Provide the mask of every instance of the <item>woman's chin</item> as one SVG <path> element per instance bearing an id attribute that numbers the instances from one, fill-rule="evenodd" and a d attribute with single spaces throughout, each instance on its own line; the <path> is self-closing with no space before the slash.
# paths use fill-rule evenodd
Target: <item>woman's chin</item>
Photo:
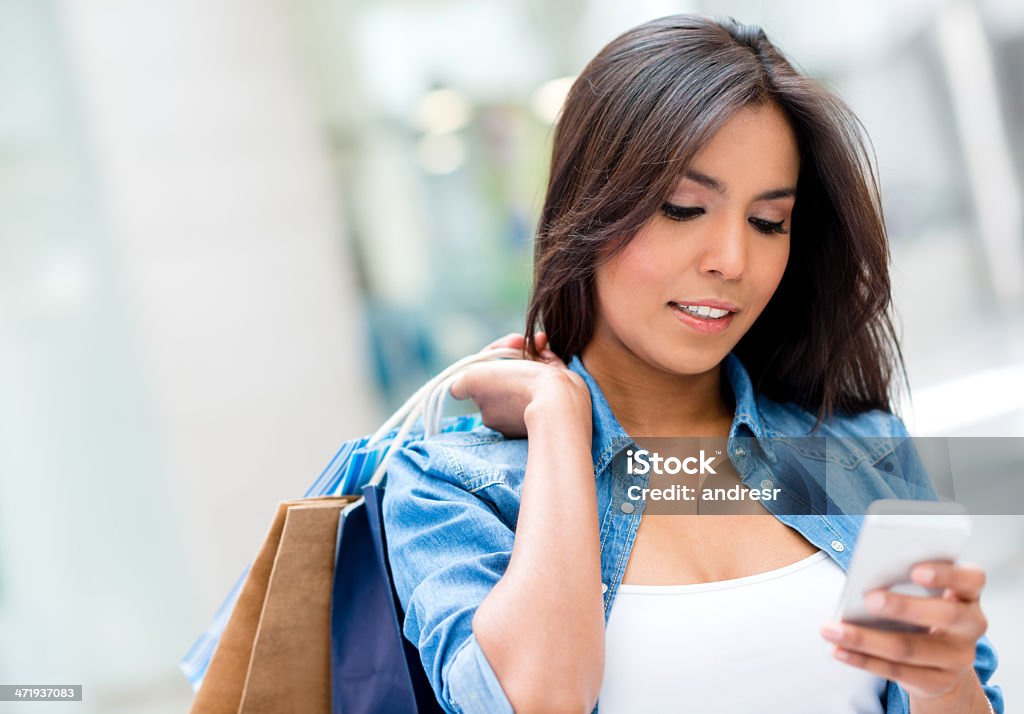
<path id="1" fill-rule="evenodd" d="M 706 373 L 720 364 L 727 354 L 720 349 L 714 350 L 707 347 L 677 351 L 665 356 L 659 355 L 660 366 L 666 371 L 681 375 L 694 375 Z"/>

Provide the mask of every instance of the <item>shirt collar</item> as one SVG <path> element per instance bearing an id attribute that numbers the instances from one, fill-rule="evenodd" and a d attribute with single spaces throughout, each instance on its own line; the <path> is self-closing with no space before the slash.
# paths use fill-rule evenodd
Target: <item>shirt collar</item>
<path id="1" fill-rule="evenodd" d="M 775 463 L 777 459 L 771 439 L 757 404 L 757 397 L 748 373 L 741 361 L 734 353 L 730 352 L 723 361 L 723 368 L 734 395 L 736 406 L 733 422 L 730 431 L 730 439 L 737 437 L 747 437 L 752 434 L 756 439 L 759 446 L 771 463 Z"/>
<path id="2" fill-rule="evenodd" d="M 723 371 L 733 391 L 736 407 L 728 439 L 753 436 L 770 462 L 775 464 L 776 456 L 758 407 L 752 383 L 747 372 L 738 357 L 730 352 L 722 362 Z M 612 412 L 597 382 L 585 368 L 579 356 L 574 355 L 567 367 L 582 377 L 587 385 L 591 397 L 593 417 L 592 458 L 595 468 L 595 476 L 601 473 L 609 461 L 624 447 L 632 441 Z"/>

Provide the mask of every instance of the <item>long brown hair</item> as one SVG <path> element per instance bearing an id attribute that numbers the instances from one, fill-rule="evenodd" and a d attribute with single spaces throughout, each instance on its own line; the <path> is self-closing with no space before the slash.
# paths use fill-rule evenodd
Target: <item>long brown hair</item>
<path id="1" fill-rule="evenodd" d="M 685 166 L 725 122 L 744 106 L 772 102 L 782 109 L 796 133 L 800 158 L 797 198 L 792 215 L 790 258 L 780 285 L 760 317 L 734 348 L 759 392 L 779 402 L 794 402 L 816 414 L 819 423 L 836 411 L 855 413 L 877 408 L 889 410 L 894 369 L 904 367 L 890 312 L 889 252 L 877 182 L 860 123 L 841 99 L 813 80 L 797 72 L 759 27 L 692 15 L 675 15 L 646 23 L 614 39 L 584 69 L 569 92 L 555 130 L 550 178 L 535 241 L 534 282 L 525 329 L 528 351 L 536 355 L 533 333 L 542 327 L 548 334 L 550 348 L 566 361 L 580 353 L 592 337 L 595 317 L 593 279 L 598 262 L 622 249 L 668 198 Z"/>

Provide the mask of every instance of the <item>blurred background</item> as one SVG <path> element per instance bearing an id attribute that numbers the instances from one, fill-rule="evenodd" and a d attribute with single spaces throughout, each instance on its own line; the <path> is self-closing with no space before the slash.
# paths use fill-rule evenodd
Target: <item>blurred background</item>
<path id="1" fill-rule="evenodd" d="M 852 3 L 774 1 L 454 0 L 0 0 L 0 684 L 85 684 L 83 704 L 0 704 L 0 711 L 182 712 L 192 696 L 176 662 L 202 630 L 262 539 L 277 500 L 301 495 L 344 439 L 371 432 L 429 373 L 522 325 L 530 279 L 531 237 L 543 195 L 552 124 L 572 77 L 611 38 L 648 19 L 687 10 L 756 22 L 802 68 L 841 92 L 862 119 L 876 149 L 894 255 L 896 295 L 913 398 L 903 411 L 913 434 L 1024 436 L 1024 5 L 1017 0 L 874 0 Z M 969 554 L 990 573 L 984 602 L 1002 662 L 996 677 L 1011 701 L 1024 695 L 1024 627 L 1017 609 L 1024 593 L 1023 518 L 980 517 Z"/>

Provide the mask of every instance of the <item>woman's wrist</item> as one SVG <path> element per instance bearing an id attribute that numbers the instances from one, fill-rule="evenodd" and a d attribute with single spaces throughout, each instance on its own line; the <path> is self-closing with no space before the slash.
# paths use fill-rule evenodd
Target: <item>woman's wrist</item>
<path id="1" fill-rule="evenodd" d="M 545 380 L 527 406 L 524 413 L 524 421 L 528 434 L 534 435 L 552 428 L 563 434 L 567 430 L 579 429 L 585 432 L 589 441 L 592 430 L 592 409 L 590 396 L 585 384 L 576 375 L 562 372 L 553 375 Z"/>
<path id="2" fill-rule="evenodd" d="M 923 700 L 912 695 L 910 696 L 911 714 L 964 714 L 968 712 L 982 714 L 991 714 L 994 710 L 975 672 L 972 670 L 953 691 L 937 699 Z"/>

